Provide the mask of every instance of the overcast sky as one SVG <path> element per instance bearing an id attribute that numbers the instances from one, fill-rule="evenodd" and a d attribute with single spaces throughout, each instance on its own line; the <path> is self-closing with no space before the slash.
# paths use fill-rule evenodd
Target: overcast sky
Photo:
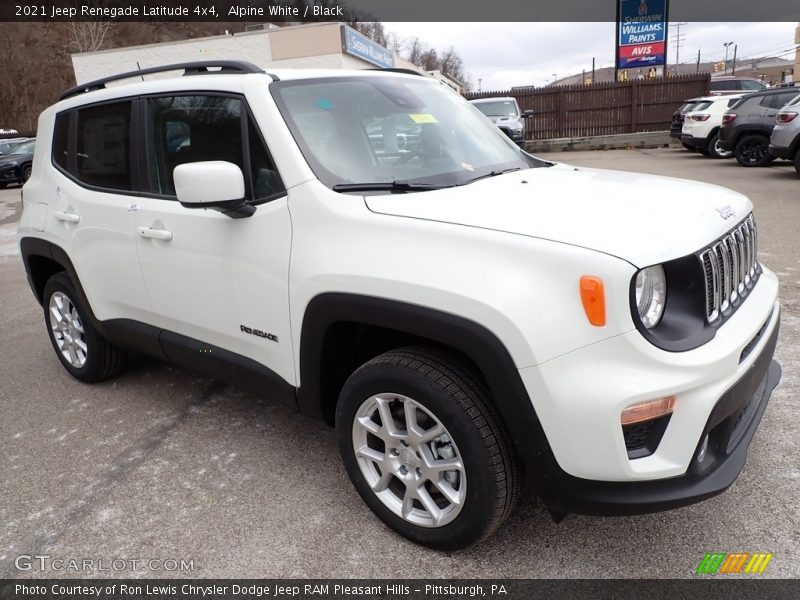
<path id="1" fill-rule="evenodd" d="M 596 58 L 597 67 L 614 66 L 615 23 L 384 23 L 385 29 L 406 38 L 417 36 L 438 50 L 443 50 L 452 45 L 464 60 L 466 70 L 476 88 L 480 77 L 482 90 L 505 89 L 519 85 L 543 85 L 551 81 L 555 73 L 559 78 L 591 69 L 592 57 Z M 794 54 L 785 52 L 793 48 L 796 23 L 690 23 L 681 27 L 681 34 L 685 39 L 680 51 L 681 62 L 694 62 L 699 48 L 702 60 L 723 61 L 725 56 L 724 43 L 732 41 L 738 44 L 738 58 L 783 54 L 783 58 L 793 59 Z M 669 64 L 675 63 L 675 50 L 672 39 L 677 27 L 670 25 Z"/>

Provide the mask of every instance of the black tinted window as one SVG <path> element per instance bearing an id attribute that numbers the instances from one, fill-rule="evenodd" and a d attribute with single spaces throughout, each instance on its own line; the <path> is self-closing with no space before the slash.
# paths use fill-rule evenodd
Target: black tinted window
<path id="1" fill-rule="evenodd" d="M 732 89 L 729 82 L 724 81 L 710 81 L 710 91 L 715 91 L 728 90 Z"/>
<path id="2" fill-rule="evenodd" d="M 793 92 L 782 93 L 774 95 L 773 100 L 772 107 L 777 108 L 781 108 L 790 102 L 797 96 L 798 92 L 792 91 Z"/>
<path id="3" fill-rule="evenodd" d="M 70 117 L 68 113 L 57 114 L 54 128 L 53 141 L 53 161 L 59 166 L 66 170 L 67 168 L 67 158 L 69 135 L 69 123 Z"/>
<path id="4" fill-rule="evenodd" d="M 181 164 L 206 161 L 227 161 L 238 166 L 244 171 L 242 136 L 242 103 L 239 99 L 220 96 L 172 96 L 147 99 L 148 156 L 151 179 L 151 191 L 159 194 L 174 195 L 173 170 Z"/>
<path id="5" fill-rule="evenodd" d="M 283 185 L 276 168 L 251 118 L 248 125 L 248 134 L 250 167 L 252 175 L 253 189 L 253 198 L 258 199 L 263 199 L 283 192 Z"/>
<path id="6" fill-rule="evenodd" d="M 78 111 L 77 147 L 76 152 L 76 175 L 79 180 L 89 185 L 110 189 L 131 190 L 130 151 L 130 132 L 131 102 L 118 103 L 85 108 Z"/>

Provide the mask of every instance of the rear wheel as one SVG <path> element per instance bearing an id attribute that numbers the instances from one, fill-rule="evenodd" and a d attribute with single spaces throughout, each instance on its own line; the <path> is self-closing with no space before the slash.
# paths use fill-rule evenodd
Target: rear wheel
<path id="1" fill-rule="evenodd" d="M 46 325 L 51 342 L 58 358 L 67 371 L 76 378 L 85 382 L 97 382 L 113 376 L 123 368 L 126 356 L 125 351 L 115 346 L 103 338 L 91 324 L 87 305 L 66 273 L 61 272 L 52 276 L 45 285 L 43 301 Z"/>
<path id="2" fill-rule="evenodd" d="M 794 157 L 794 160 L 793 160 L 795 168 L 798 174 L 800 174 L 800 152 L 797 152 Z"/>
<path id="3" fill-rule="evenodd" d="M 775 159 L 768 152 L 769 139 L 764 136 L 757 134 L 747 134 L 736 145 L 734 154 L 738 163 L 743 166 L 748 167 L 760 167 L 765 166 Z"/>
<path id="4" fill-rule="evenodd" d="M 714 134 L 709 141 L 708 147 L 710 156 L 716 159 L 729 158 L 733 156 L 733 151 L 725 150 L 719 146 L 719 134 Z"/>
<path id="5" fill-rule="evenodd" d="M 336 412 L 336 427 L 339 449 L 349 475 L 359 494 L 376 515 L 397 532 L 417 543 L 439 549 L 453 550 L 468 546 L 489 536 L 511 513 L 519 492 L 519 467 L 507 434 L 490 402 L 489 394 L 481 380 L 471 368 L 444 353 L 424 348 L 404 348 L 385 353 L 369 361 L 352 374 L 342 390 Z"/>
<path id="6" fill-rule="evenodd" d="M 23 183 L 27 182 L 30 177 L 32 172 L 32 168 L 31 165 L 27 165 L 22 168 L 21 177 L 21 183 Z"/>

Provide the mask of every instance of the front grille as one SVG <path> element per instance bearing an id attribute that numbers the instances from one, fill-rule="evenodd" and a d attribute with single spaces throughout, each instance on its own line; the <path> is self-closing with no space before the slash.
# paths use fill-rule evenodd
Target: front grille
<path id="1" fill-rule="evenodd" d="M 709 323 L 715 323 L 741 303 L 755 284 L 761 271 L 757 258 L 757 228 L 754 218 L 751 213 L 743 222 L 701 254 L 701 259 L 705 275 L 706 297 L 706 317 Z"/>

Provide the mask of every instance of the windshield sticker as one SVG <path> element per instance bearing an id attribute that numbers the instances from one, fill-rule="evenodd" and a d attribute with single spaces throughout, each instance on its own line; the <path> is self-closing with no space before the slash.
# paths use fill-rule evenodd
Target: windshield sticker
<path id="1" fill-rule="evenodd" d="M 316 105 L 321 109 L 325 110 L 329 110 L 332 108 L 332 104 L 330 100 L 320 98 L 316 100 Z"/>
<path id="2" fill-rule="evenodd" d="M 474 167 L 470 164 L 469 163 L 461 162 L 460 164 L 463 169 L 469 171 L 474 171 Z"/>
<path id="3" fill-rule="evenodd" d="M 415 123 L 419 124 L 434 123 L 438 123 L 438 120 L 431 114 L 409 114 L 409 116 Z"/>

